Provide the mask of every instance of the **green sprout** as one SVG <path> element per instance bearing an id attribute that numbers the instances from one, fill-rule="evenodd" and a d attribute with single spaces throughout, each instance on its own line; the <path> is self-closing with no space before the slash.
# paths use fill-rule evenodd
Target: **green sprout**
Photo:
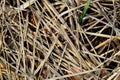
<path id="1" fill-rule="evenodd" d="M 80 24 L 82 24 L 83 17 L 84 17 L 89 7 L 91 0 L 87 0 L 87 4 L 85 6 L 83 11 L 82 12 L 82 13 L 79 18 Z"/>

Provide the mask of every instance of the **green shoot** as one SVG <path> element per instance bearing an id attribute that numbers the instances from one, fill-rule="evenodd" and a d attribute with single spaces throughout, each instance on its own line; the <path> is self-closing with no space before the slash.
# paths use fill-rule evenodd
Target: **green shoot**
<path id="1" fill-rule="evenodd" d="M 87 4 L 86 4 L 82 13 L 79 18 L 80 22 L 81 25 L 82 23 L 83 17 L 84 17 L 89 7 L 91 0 L 87 0 Z"/>

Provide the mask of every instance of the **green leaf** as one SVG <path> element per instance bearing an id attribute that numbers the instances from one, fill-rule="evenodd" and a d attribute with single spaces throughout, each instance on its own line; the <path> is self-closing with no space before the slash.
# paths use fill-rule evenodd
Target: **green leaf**
<path id="1" fill-rule="evenodd" d="M 83 17 L 84 17 L 89 7 L 91 0 L 88 0 L 86 5 L 85 6 L 83 11 L 79 18 L 80 24 L 82 24 Z"/>

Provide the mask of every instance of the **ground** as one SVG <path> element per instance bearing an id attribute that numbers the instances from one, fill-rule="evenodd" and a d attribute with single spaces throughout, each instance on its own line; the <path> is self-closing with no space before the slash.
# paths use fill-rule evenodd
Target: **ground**
<path id="1" fill-rule="evenodd" d="M 82 25 L 79 21 L 80 16 L 82 13 L 87 2 L 87 0 L 1 0 L 0 3 L 0 50 L 1 48 L 0 55 L 0 80 L 89 80 L 119 80 L 120 66 L 120 26 L 120 0 L 92 0 L 88 9 L 84 17 L 83 16 Z"/>

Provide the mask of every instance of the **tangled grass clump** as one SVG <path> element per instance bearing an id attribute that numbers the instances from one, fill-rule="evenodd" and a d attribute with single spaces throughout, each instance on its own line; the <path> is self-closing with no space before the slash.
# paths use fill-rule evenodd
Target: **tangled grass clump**
<path id="1" fill-rule="evenodd" d="M 86 4 L 87 0 L 1 0 L 0 3 L 0 45 L 1 49 L 0 54 L 0 80 L 83 80 L 119 80 L 120 78 L 119 74 L 120 74 L 120 34 L 119 25 L 120 27 L 120 4 L 119 0 L 91 0 L 91 2 L 82 21 L 82 25 L 79 24 L 79 17 L 83 10 Z"/>

